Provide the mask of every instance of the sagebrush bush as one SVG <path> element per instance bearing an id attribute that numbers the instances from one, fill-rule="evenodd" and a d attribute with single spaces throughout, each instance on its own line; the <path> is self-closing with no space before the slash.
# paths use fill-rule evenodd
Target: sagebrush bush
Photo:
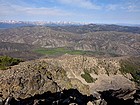
<path id="1" fill-rule="evenodd" d="M 132 75 L 133 79 L 132 80 L 136 82 L 136 84 L 137 82 L 139 86 L 140 84 L 140 63 L 139 59 L 137 60 L 138 59 L 132 60 L 133 59 L 129 59 L 125 61 L 123 59 L 120 63 L 121 66 L 120 71 L 123 73 L 130 73 Z"/>
<path id="2" fill-rule="evenodd" d="M 95 82 L 95 79 L 91 77 L 92 76 L 88 73 L 90 72 L 85 72 L 84 70 L 84 74 L 81 74 L 81 77 L 84 78 L 87 83 L 91 83 Z"/>
<path id="3" fill-rule="evenodd" d="M 4 70 L 8 68 L 10 66 L 16 65 L 23 61 L 23 60 L 15 58 L 14 58 L 7 56 L 0 56 L 0 69 Z"/>

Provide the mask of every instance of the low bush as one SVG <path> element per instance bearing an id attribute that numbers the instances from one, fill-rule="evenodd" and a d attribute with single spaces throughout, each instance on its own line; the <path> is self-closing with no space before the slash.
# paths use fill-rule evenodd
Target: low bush
<path id="1" fill-rule="evenodd" d="M 7 56 L 0 56 L 0 69 L 3 70 L 7 69 L 11 66 L 13 66 L 18 64 L 23 61 L 20 59 L 14 58 Z"/>
<path id="2" fill-rule="evenodd" d="M 95 82 L 96 79 L 92 78 L 90 74 L 89 73 L 84 71 L 84 74 L 81 74 L 81 77 L 84 78 L 87 83 L 91 83 Z"/>
<path id="3" fill-rule="evenodd" d="M 134 59 L 123 60 L 120 62 L 121 66 L 120 71 L 125 74 L 126 73 L 130 73 L 132 75 L 133 79 L 132 80 L 136 82 L 136 84 L 137 82 L 139 86 L 140 84 L 140 63 L 139 59 L 136 58 Z"/>

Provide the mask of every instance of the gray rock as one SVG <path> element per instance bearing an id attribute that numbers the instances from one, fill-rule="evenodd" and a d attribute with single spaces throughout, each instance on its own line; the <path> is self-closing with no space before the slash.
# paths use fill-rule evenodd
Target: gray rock
<path id="1" fill-rule="evenodd" d="M 13 97 L 11 96 L 9 96 L 6 100 L 5 104 L 3 105 L 10 105 L 11 101 Z"/>
<path id="2" fill-rule="evenodd" d="M 140 99 L 138 99 L 134 101 L 135 105 L 140 105 Z"/>
<path id="3" fill-rule="evenodd" d="M 90 101 L 86 104 L 89 105 L 95 105 Z"/>
<path id="4" fill-rule="evenodd" d="M 0 96 L 0 105 L 3 105 L 3 100 Z"/>

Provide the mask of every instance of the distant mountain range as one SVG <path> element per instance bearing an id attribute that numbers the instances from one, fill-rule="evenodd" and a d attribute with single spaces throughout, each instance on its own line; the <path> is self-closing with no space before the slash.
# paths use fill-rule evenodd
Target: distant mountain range
<path id="1" fill-rule="evenodd" d="M 121 23 L 117 23 L 117 25 L 126 26 L 139 27 L 140 27 L 140 24 L 131 24 Z"/>
<path id="2" fill-rule="evenodd" d="M 84 25 L 93 24 L 93 23 L 79 23 L 81 22 L 77 23 L 79 22 L 73 22 L 59 21 L 54 22 L 48 21 L 23 21 L 9 20 L 0 20 L 0 28 L 11 28 L 25 26 L 36 26 L 40 25 L 45 26 L 72 26 L 72 25 L 76 26 L 80 26 Z M 94 23 L 94 24 L 94 25 L 103 26 L 114 25 L 123 26 L 140 27 L 140 24 L 129 24 L 123 23 L 109 24 Z"/>
<path id="3" fill-rule="evenodd" d="M 29 21 L 19 21 L 11 20 L 8 20 L 4 21 L 0 21 L 0 28 L 12 28 L 24 26 L 36 26 L 40 25 L 45 26 L 58 26 L 73 25 L 84 25 L 84 23 L 69 22 L 61 21 L 56 22 L 52 22 L 38 21 L 33 21 L 35 22 Z"/>

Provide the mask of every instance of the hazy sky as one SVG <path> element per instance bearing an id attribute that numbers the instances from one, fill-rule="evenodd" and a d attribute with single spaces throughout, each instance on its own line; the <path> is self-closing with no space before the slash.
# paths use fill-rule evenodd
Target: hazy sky
<path id="1" fill-rule="evenodd" d="M 123 23 L 136 24 L 140 24 L 140 0 L 0 0 L 0 20 L 12 20 L 31 21 L 62 21 L 79 22 L 83 22 L 102 23 Z"/>

